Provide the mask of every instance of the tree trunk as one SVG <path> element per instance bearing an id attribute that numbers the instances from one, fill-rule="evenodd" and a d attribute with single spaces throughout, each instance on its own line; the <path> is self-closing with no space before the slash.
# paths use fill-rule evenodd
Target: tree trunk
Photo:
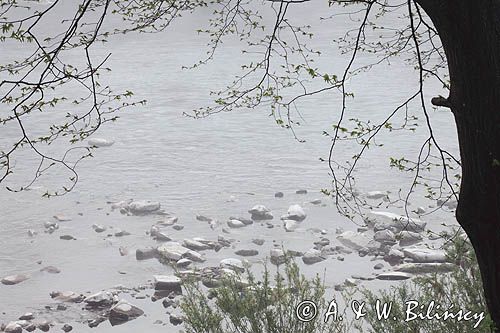
<path id="1" fill-rule="evenodd" d="M 432 20 L 441 38 L 447 58 L 450 76 L 450 94 L 448 101 L 455 118 L 458 134 L 462 167 L 462 178 L 458 208 L 456 214 L 457 220 L 469 237 L 475 250 L 481 272 L 486 300 L 489 312 L 497 327 L 496 332 L 500 332 L 500 104 L 500 0 L 417 0 Z"/>

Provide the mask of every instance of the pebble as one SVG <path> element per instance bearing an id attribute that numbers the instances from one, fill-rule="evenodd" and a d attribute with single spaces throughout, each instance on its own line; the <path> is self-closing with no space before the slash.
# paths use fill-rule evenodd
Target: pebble
<path id="1" fill-rule="evenodd" d="M 47 266 L 39 270 L 42 272 L 44 272 L 52 274 L 58 274 L 62 271 L 56 267 L 52 266 Z"/>
<path id="2" fill-rule="evenodd" d="M 175 326 L 179 325 L 183 323 L 183 320 L 181 316 L 174 314 L 170 314 L 170 320 L 169 318 L 170 323 L 174 325 Z"/>
<path id="3" fill-rule="evenodd" d="M 65 332 L 69 332 L 72 331 L 73 327 L 72 326 L 68 324 L 64 324 L 61 329 Z"/>
<path id="4" fill-rule="evenodd" d="M 258 246 L 262 246 L 265 242 L 265 240 L 263 239 L 252 239 L 252 243 L 258 245 Z"/>
<path id="5" fill-rule="evenodd" d="M 379 280 L 388 280 L 392 281 L 399 280 L 404 280 L 408 279 L 412 277 L 410 274 L 402 272 L 386 272 L 378 275 L 375 277 Z"/>
<path id="6" fill-rule="evenodd" d="M 30 278 L 26 275 L 22 274 L 15 274 L 17 275 L 12 275 L 4 277 L 0 282 L 5 285 L 15 285 L 20 283 Z"/>
<path id="7" fill-rule="evenodd" d="M 92 225 L 93 230 L 98 233 L 102 233 L 102 232 L 106 231 L 106 227 L 105 227 L 101 225 L 93 224 L 95 225 Z"/>
<path id="8" fill-rule="evenodd" d="M 184 268 L 187 267 L 192 264 L 192 260 L 190 260 L 186 258 L 182 258 L 176 262 L 176 266 L 180 268 Z"/>
<path id="9" fill-rule="evenodd" d="M 34 313 L 28 312 L 30 313 L 26 313 L 18 318 L 20 319 L 18 320 L 33 320 L 35 318 L 33 314 Z"/>
<path id="10" fill-rule="evenodd" d="M 82 301 L 84 297 L 80 294 L 71 291 L 59 292 L 61 291 L 50 292 L 51 299 L 52 298 L 55 300 L 63 302 L 67 302 L 78 303 Z"/>
<path id="11" fill-rule="evenodd" d="M 57 220 L 59 222 L 64 222 L 71 221 L 71 218 L 69 218 L 63 215 L 57 214 L 59 215 L 54 215 L 53 218 Z"/>
<path id="12" fill-rule="evenodd" d="M 121 237 L 130 235 L 132 234 L 124 230 L 120 230 L 120 229 L 114 233 L 114 236 L 117 237 Z"/>
<path id="13" fill-rule="evenodd" d="M 241 249 L 236 251 L 235 250 L 235 254 L 242 256 L 255 256 L 259 254 L 260 253 L 256 250 L 254 249 Z"/>
<path id="14" fill-rule="evenodd" d="M 212 220 L 213 219 L 202 215 L 197 215 L 196 218 L 196 220 L 204 222 L 208 222 Z"/>
<path id="15" fill-rule="evenodd" d="M 59 238 L 62 240 L 76 240 L 76 238 L 71 235 L 61 235 Z"/>
<path id="16" fill-rule="evenodd" d="M 238 220 L 232 219 L 227 222 L 227 225 L 231 228 L 241 228 L 246 226 L 247 225 Z"/>

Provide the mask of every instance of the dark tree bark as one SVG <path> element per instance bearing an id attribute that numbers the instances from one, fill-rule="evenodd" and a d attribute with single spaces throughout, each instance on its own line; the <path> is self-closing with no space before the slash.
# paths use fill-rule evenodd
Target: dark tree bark
<path id="1" fill-rule="evenodd" d="M 458 208 L 456 214 L 457 220 L 469 237 L 475 250 L 483 280 L 485 296 L 490 314 L 497 327 L 496 332 L 500 332 L 500 0 L 417 0 L 432 20 L 440 36 L 447 58 L 450 76 L 450 95 L 447 100 L 455 118 L 458 134 L 462 167 L 462 177 Z"/>

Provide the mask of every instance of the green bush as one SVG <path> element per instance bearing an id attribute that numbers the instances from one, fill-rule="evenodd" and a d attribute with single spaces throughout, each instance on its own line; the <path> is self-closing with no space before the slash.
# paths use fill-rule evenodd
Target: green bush
<path id="1" fill-rule="evenodd" d="M 446 248 L 450 261 L 457 264 L 456 269 L 449 273 L 437 273 L 417 276 L 408 283 L 398 284 L 386 290 L 374 292 L 364 288 L 351 288 L 342 293 L 343 303 L 348 304 L 355 299 L 365 302 L 365 316 L 356 321 L 351 311 L 342 310 L 343 321 L 330 320 L 324 323 L 323 316 L 329 304 L 325 296 L 326 289 L 322 280 L 317 276 L 313 279 L 307 279 L 301 274 L 297 265 L 289 259 L 276 271 L 273 278 L 265 265 L 262 279 L 258 282 L 248 268 L 244 274 L 238 273 L 227 275 L 222 278 L 220 286 L 209 291 L 203 290 L 198 281 L 190 281 L 185 284 L 186 293 L 181 303 L 185 319 L 185 328 L 188 333 L 319 333 L 327 332 L 338 333 L 362 332 L 381 333 L 403 332 L 416 333 L 465 333 L 476 332 L 480 333 L 493 332 L 493 323 L 487 313 L 479 270 L 473 250 L 469 242 L 460 237 L 448 242 Z M 458 321 L 454 319 L 442 320 L 423 320 L 417 319 L 406 322 L 406 303 L 410 300 L 415 300 L 422 304 L 428 305 L 433 301 L 441 306 L 439 313 L 454 305 L 450 311 L 454 313 L 460 309 L 474 313 L 484 312 L 484 318 L 476 328 L 473 327 L 478 320 Z M 309 300 L 317 304 L 318 316 L 309 322 L 298 321 L 295 311 L 298 304 L 304 300 Z M 374 308 L 377 300 L 382 304 L 392 304 L 389 320 L 379 319 Z"/>
<path id="2" fill-rule="evenodd" d="M 381 302 L 392 302 L 391 318 L 387 320 L 378 320 L 376 312 L 370 311 L 365 318 L 371 328 L 366 331 L 378 333 L 386 332 L 437 333 L 465 333 L 476 332 L 480 333 L 493 332 L 493 323 L 487 312 L 479 269 L 473 249 L 469 241 L 457 236 L 452 240 L 448 241 L 445 248 L 450 261 L 457 264 L 456 269 L 449 273 L 437 273 L 422 275 L 415 278 L 409 283 L 391 287 L 389 290 L 383 290 L 375 293 L 366 289 L 362 290 L 362 294 L 368 304 L 374 304 L 378 298 Z M 436 305 L 440 305 L 440 313 L 453 305 L 451 312 L 455 313 L 461 309 L 475 313 L 484 312 L 484 318 L 478 327 L 473 328 L 478 320 L 460 321 L 450 318 L 446 320 L 426 320 L 416 319 L 405 323 L 406 313 L 406 307 L 405 302 L 409 300 L 418 301 L 420 305 L 427 305 L 434 301 Z M 392 315 L 399 319 L 394 321 Z"/>
<path id="3" fill-rule="evenodd" d="M 268 269 L 265 265 L 262 281 L 257 281 L 247 268 L 244 278 L 239 274 L 225 276 L 222 280 L 221 286 L 212 290 L 208 293 L 203 291 L 198 282 L 191 281 L 185 285 L 186 293 L 181 304 L 185 319 L 185 330 L 190 333 L 233 333 L 237 332 L 246 333 L 320 333 L 324 332 L 339 333 L 348 332 L 346 324 L 340 321 L 329 321 L 325 324 L 319 313 L 315 319 L 308 322 L 300 322 L 295 315 L 297 305 L 304 300 L 314 301 L 319 310 L 329 308 L 325 298 L 325 286 L 319 277 L 310 280 L 305 278 L 299 271 L 298 266 L 293 262 L 287 259 L 282 269 L 278 269 L 272 279 Z"/>

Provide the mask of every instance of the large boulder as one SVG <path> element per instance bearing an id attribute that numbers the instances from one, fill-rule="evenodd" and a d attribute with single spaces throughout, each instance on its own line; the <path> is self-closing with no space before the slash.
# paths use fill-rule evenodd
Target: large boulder
<path id="1" fill-rule="evenodd" d="M 402 264 L 396 268 L 397 271 L 416 274 L 437 273 L 441 273 L 450 272 L 456 269 L 458 267 L 454 264 L 450 263 L 406 263 Z"/>
<path id="2" fill-rule="evenodd" d="M 270 210 L 263 205 L 255 205 L 253 208 L 248 211 L 251 215 L 252 220 L 266 220 L 273 219 L 273 215 L 272 215 Z"/>
<path id="3" fill-rule="evenodd" d="M 124 300 L 122 300 L 111 308 L 109 315 L 109 320 L 112 326 L 122 324 L 143 315 L 145 313 L 141 309 L 131 304 Z"/>
<path id="4" fill-rule="evenodd" d="M 354 250 L 358 251 L 363 249 L 374 250 L 380 248 L 380 243 L 376 241 L 365 236 L 364 234 L 352 231 L 347 231 L 337 236 L 337 239 L 344 245 Z"/>
<path id="5" fill-rule="evenodd" d="M 423 237 L 418 233 L 413 232 L 409 231 L 402 231 L 396 236 L 399 240 L 399 244 L 401 247 L 410 246 L 418 243 L 422 241 Z"/>
<path id="6" fill-rule="evenodd" d="M 242 261 L 240 259 L 232 258 L 227 258 L 220 261 L 220 267 L 223 268 L 227 268 L 235 271 L 244 272 L 245 270 L 245 268 Z"/>
<path id="7" fill-rule="evenodd" d="M 288 208 L 287 214 L 281 217 L 281 219 L 286 220 L 288 220 L 303 221 L 306 217 L 307 216 L 304 210 L 300 205 L 296 204 L 292 205 Z"/>
<path id="8" fill-rule="evenodd" d="M 371 211 L 366 222 L 369 226 L 378 230 L 391 229 L 392 231 L 399 232 L 404 230 L 408 231 L 417 232 L 421 232 L 425 230 L 426 223 L 416 218 L 409 218 L 405 216 L 400 215 L 389 212 Z"/>
<path id="9" fill-rule="evenodd" d="M 311 265 L 322 261 L 326 259 L 322 256 L 322 252 L 316 249 L 309 249 L 302 257 L 302 259 L 305 264 L 310 265 Z"/>
<path id="10" fill-rule="evenodd" d="M 184 239 L 183 244 L 183 246 L 187 248 L 192 250 L 199 251 L 207 250 L 211 248 L 209 245 L 193 239 Z"/>
<path id="11" fill-rule="evenodd" d="M 270 250 L 270 260 L 272 264 L 279 265 L 285 263 L 286 259 L 286 257 L 284 251 L 280 249 L 274 248 Z"/>
<path id="12" fill-rule="evenodd" d="M 17 275 L 12 275 L 2 278 L 0 282 L 5 285 L 13 285 L 18 284 L 30 278 L 29 277 L 29 276 L 22 274 L 15 274 Z"/>
<path id="13" fill-rule="evenodd" d="M 391 230 L 385 229 L 386 230 L 382 230 L 375 232 L 374 237 L 373 235 L 374 240 L 384 244 L 395 244 L 396 242 L 396 238 L 394 234 Z"/>
<path id="14" fill-rule="evenodd" d="M 173 292 L 177 294 L 182 294 L 182 288 L 181 290 L 182 280 L 176 276 L 156 275 L 154 277 L 154 284 L 155 290 L 159 290 L 164 291 Z"/>
<path id="15" fill-rule="evenodd" d="M 102 291 L 97 293 L 87 296 L 84 300 L 88 307 L 99 307 L 110 306 L 115 303 L 116 303 L 115 295 L 111 292 L 107 291 Z"/>
<path id="16" fill-rule="evenodd" d="M 157 248 L 158 254 L 163 258 L 169 260 L 177 261 L 185 256 L 190 250 L 187 248 L 176 242 L 169 242 L 162 245 Z"/>
<path id="17" fill-rule="evenodd" d="M 419 263 L 447 262 L 446 252 L 443 250 L 439 250 L 424 248 L 406 248 L 402 250 L 406 257 L 413 259 L 414 262 Z"/>
<path id="18" fill-rule="evenodd" d="M 299 228 L 299 224 L 296 220 L 292 220 L 286 219 L 287 220 L 283 220 L 283 224 L 284 228 L 287 232 L 292 232 Z"/>
<path id="19" fill-rule="evenodd" d="M 128 209 L 132 214 L 137 215 L 145 215 L 154 213 L 160 210 L 160 204 L 161 203 L 147 200 L 140 200 L 138 201 L 133 201 L 128 205 Z"/>

